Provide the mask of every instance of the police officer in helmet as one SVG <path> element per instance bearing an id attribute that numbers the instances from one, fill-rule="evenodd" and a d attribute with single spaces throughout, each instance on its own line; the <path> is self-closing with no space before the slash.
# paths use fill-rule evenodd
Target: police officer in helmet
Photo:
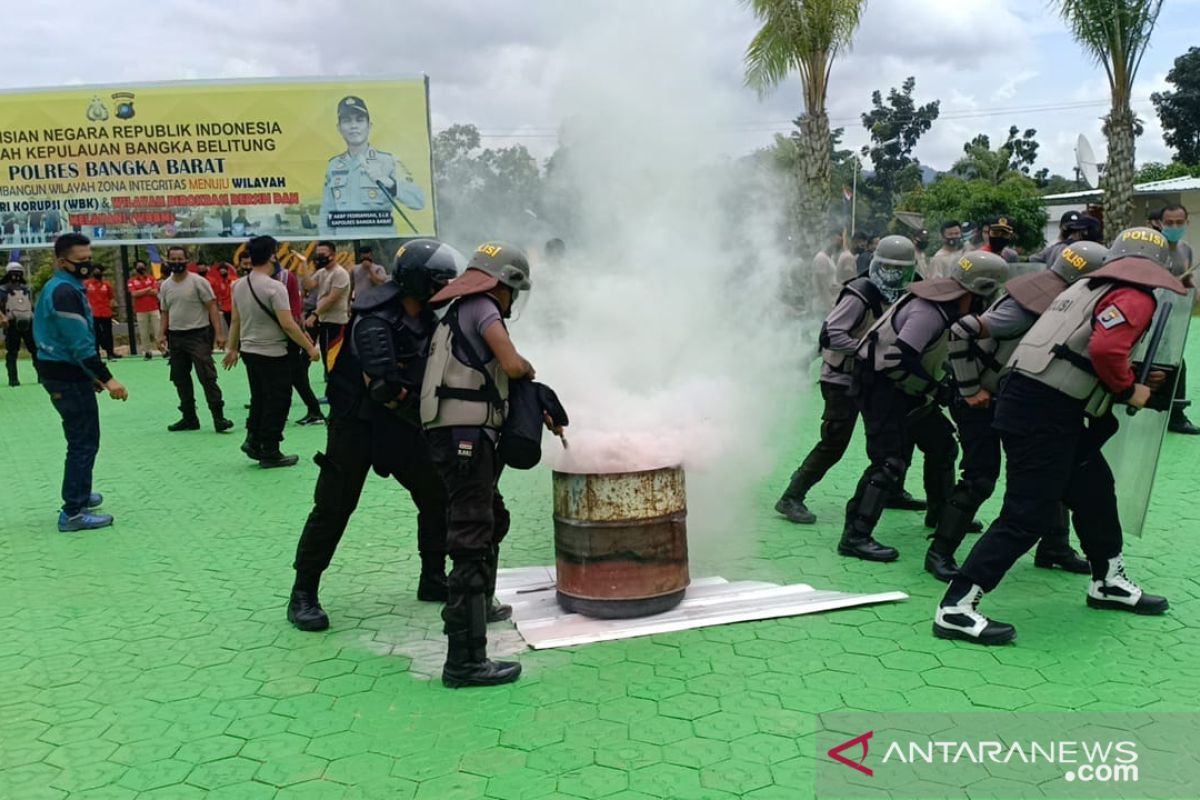
<path id="1" fill-rule="evenodd" d="M 1007 374 L 1006 363 L 1024 335 L 1066 287 L 1102 266 L 1108 248 L 1092 242 L 1076 241 L 1058 249 L 1055 260 L 1047 270 L 1024 274 L 1005 283 L 1006 294 L 982 314 L 964 316 L 951 327 L 950 363 L 959 395 L 949 407 L 962 445 L 961 478 L 951 494 L 937 524 L 925 561 L 925 570 L 946 583 L 957 574 L 955 554 L 980 506 L 991 496 L 1000 474 L 1001 446 L 999 434 L 993 428 L 993 397 L 997 394 L 1002 376 Z M 1091 567 L 1069 545 L 1069 525 L 1064 511 L 1048 521 L 1035 557 L 1035 566 L 1046 568 L 1059 567 L 1073 573 L 1088 574 Z"/>
<path id="2" fill-rule="evenodd" d="M 814 524 L 817 517 L 805 505 L 806 495 L 843 456 L 850 442 L 859 414 L 854 398 L 849 394 L 855 366 L 854 354 L 860 340 L 887 308 L 901 296 L 912 278 L 916 263 L 916 252 L 913 242 L 903 236 L 893 235 L 882 239 L 873 254 L 867 275 L 854 278 L 843 286 L 834 307 L 823 323 L 820 339 L 822 363 L 820 379 L 820 389 L 824 405 L 819 441 L 792 475 L 788 486 L 775 505 L 775 510 L 793 523 Z M 888 502 L 888 506 L 924 509 L 904 491 Z"/>
<path id="3" fill-rule="evenodd" d="M 914 445 L 924 453 L 924 482 L 928 500 L 927 524 L 937 519 L 954 484 L 953 473 L 958 451 L 952 426 L 934 402 L 942 393 L 942 379 L 948 354 L 949 326 L 961 316 L 983 306 L 999 290 L 1007 276 L 1007 265 L 998 255 L 977 251 L 961 256 L 948 277 L 916 282 L 881 318 L 864 337 L 858 348 L 858 404 L 864 419 L 870 463 L 846 507 L 845 525 L 838 553 L 871 561 L 894 561 L 899 551 L 876 541 L 872 536 L 888 497 L 901 482 L 907 470 Z"/>
<path id="4" fill-rule="evenodd" d="M 433 306 L 449 305 L 432 342 L 421 398 L 421 418 L 426 429 L 434 460 L 447 488 L 449 508 L 447 540 L 453 567 L 449 577 L 449 599 L 442 613 L 448 645 L 442 683 L 451 688 L 498 685 L 518 679 L 521 664 L 488 660 L 486 622 L 509 615 L 512 609 L 493 605 L 500 543 L 508 532 L 510 517 L 497 486 L 502 466 L 497 454 L 498 435 L 506 417 L 509 381 L 535 377 L 532 365 L 515 349 L 506 324 L 515 303 L 531 289 L 529 260 L 522 250 L 505 242 L 488 242 L 477 248 L 462 276 L 432 298 Z"/>
<path id="5" fill-rule="evenodd" d="M 1153 292 L 1157 287 L 1183 295 L 1187 289 L 1168 271 L 1170 256 L 1165 236 L 1147 227 L 1122 231 L 1108 252 L 1104 266 L 1073 284 L 1054 301 L 1017 345 L 1008 364 L 1011 371 L 997 398 L 994 423 L 1000 434 L 1007 459 L 1005 499 L 999 516 L 977 543 L 948 588 L 933 619 L 935 636 L 987 644 L 1010 642 L 1017 633 L 1012 625 L 991 620 L 977 610 L 984 593 L 994 590 L 1010 567 L 1036 541 L 1047 519 L 1055 517 L 1059 503 L 1067 504 L 1092 574 L 1085 601 L 1092 608 L 1161 615 L 1169 608 L 1166 598 L 1146 593 L 1126 576 L 1114 478 L 1100 447 L 1119 429 L 1111 408 L 1114 402 L 1142 408 L 1166 377 L 1162 372 L 1150 372 L 1149 385 L 1138 383 L 1129 358 L 1134 346 L 1150 327 L 1158 304 Z"/>
<path id="6" fill-rule="evenodd" d="M 295 558 L 296 577 L 287 612 L 288 620 L 304 631 L 326 630 L 330 623 L 318 600 L 319 580 L 330 561 L 359 499 L 369 469 L 384 477 L 392 476 L 408 490 L 418 511 L 417 534 L 421 565 L 418 600 L 444 602 L 447 598 L 445 569 L 446 493 L 433 462 L 420 421 L 418 408 L 429 343 L 438 322 L 428 300 L 455 278 L 463 258 L 453 247 L 429 238 L 407 241 L 397 252 L 390 282 L 369 288 L 355 299 L 346 342 L 333 363 L 328 384 L 330 407 L 326 450 L 315 458 L 320 468 L 313 506 L 300 538 Z"/>

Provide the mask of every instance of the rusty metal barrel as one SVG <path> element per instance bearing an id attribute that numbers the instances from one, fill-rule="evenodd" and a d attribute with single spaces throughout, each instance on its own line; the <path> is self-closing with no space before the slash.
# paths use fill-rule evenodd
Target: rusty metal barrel
<path id="1" fill-rule="evenodd" d="M 632 472 L 580 474 L 555 471 L 553 477 L 555 540 L 558 602 L 566 611 L 606 619 L 638 617 L 667 611 L 681 602 L 689 582 L 684 471 L 680 466 Z"/>

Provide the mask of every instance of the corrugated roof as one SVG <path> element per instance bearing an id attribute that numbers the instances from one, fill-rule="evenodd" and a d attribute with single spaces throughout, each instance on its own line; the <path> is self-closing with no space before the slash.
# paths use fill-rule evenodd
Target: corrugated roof
<path id="1" fill-rule="evenodd" d="M 1200 177 L 1185 176 L 1157 181 L 1148 182 L 1135 185 L 1135 195 L 1170 193 L 1190 191 L 1200 191 Z M 1082 191 L 1046 195 L 1043 199 L 1048 202 L 1060 200 L 1073 200 L 1103 196 L 1103 189 L 1090 189 Z"/>

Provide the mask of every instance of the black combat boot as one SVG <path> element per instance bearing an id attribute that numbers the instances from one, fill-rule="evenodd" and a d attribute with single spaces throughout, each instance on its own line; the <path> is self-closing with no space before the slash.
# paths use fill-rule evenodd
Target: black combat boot
<path id="1" fill-rule="evenodd" d="M 201 425 L 195 410 L 194 406 L 190 408 L 186 407 L 180 408 L 182 415 L 181 419 L 167 427 L 167 431 L 174 432 L 196 430 L 200 429 Z"/>
<path id="2" fill-rule="evenodd" d="M 230 420 L 224 417 L 223 410 L 223 405 L 210 406 L 210 411 L 212 415 L 215 431 L 218 433 L 224 433 L 234 428 L 235 424 Z"/>
<path id="3" fill-rule="evenodd" d="M 961 640 L 987 645 L 1004 644 L 1015 640 L 1016 630 L 1011 624 L 990 620 L 978 611 L 978 605 L 984 593 L 981 587 L 971 583 L 969 579 L 959 576 L 952 581 L 937 610 L 933 624 L 933 633 L 937 638 Z"/>
<path id="4" fill-rule="evenodd" d="M 287 610 L 287 620 L 302 631 L 314 632 L 329 629 L 329 619 L 319 603 L 318 594 L 319 577 L 303 576 L 298 574 L 291 593 Z"/>
<path id="5" fill-rule="evenodd" d="M 448 582 L 445 567 L 445 554 L 441 553 L 435 554 L 422 553 L 420 557 L 422 565 L 417 592 L 418 601 L 444 603 L 448 601 Z"/>
<path id="6" fill-rule="evenodd" d="M 1164 597 L 1148 594 L 1126 576 L 1122 554 L 1118 554 L 1116 557 L 1092 564 L 1092 579 L 1087 596 L 1087 605 L 1091 608 L 1128 611 L 1143 615 L 1157 615 L 1165 613 L 1169 607 L 1168 600 Z"/>
<path id="7" fill-rule="evenodd" d="M 461 595 L 452 591 L 450 600 L 442 611 L 448 643 L 447 657 L 443 668 L 442 681 L 447 688 L 458 688 L 499 685 L 515 681 L 521 674 L 521 664 L 512 662 L 494 662 L 487 658 L 486 649 L 487 599 L 483 593 Z"/>
<path id="8" fill-rule="evenodd" d="M 248 434 L 246 439 L 240 446 L 241 451 L 247 455 L 251 460 L 258 461 L 261 456 L 261 448 L 251 435 Z"/>
<path id="9" fill-rule="evenodd" d="M 1036 567 L 1047 569 L 1053 569 L 1057 567 L 1074 574 L 1090 574 L 1092 570 L 1087 560 L 1078 554 L 1075 550 L 1065 543 L 1049 542 L 1044 538 L 1040 543 L 1035 553 L 1034 563 Z"/>
<path id="10" fill-rule="evenodd" d="M 941 513 L 935 532 L 930 537 L 932 541 L 925 558 L 925 570 L 942 582 L 948 582 L 958 575 L 958 565 L 955 559 L 955 554 L 973 521 L 974 513 L 983 501 L 982 496 L 972 493 L 969 486 L 961 482 L 952 492 Z"/>
<path id="11" fill-rule="evenodd" d="M 898 550 L 880 543 L 873 538 L 872 533 L 881 515 L 887 498 L 904 474 L 904 462 L 889 458 L 883 467 L 869 469 L 860 480 L 854 496 L 847 502 L 843 533 L 837 548 L 838 554 L 876 562 L 889 562 L 898 559 Z"/>
<path id="12" fill-rule="evenodd" d="M 268 469 L 293 466 L 298 463 L 299 457 L 296 455 L 283 455 L 276 444 L 273 450 L 260 449 L 258 461 L 260 465 L 263 469 Z"/>
<path id="13" fill-rule="evenodd" d="M 776 503 L 774 509 L 791 522 L 801 524 L 814 524 L 818 518 L 806 507 L 805 500 L 807 492 L 814 483 L 810 476 L 798 468 L 791 477 L 788 487 Z"/>

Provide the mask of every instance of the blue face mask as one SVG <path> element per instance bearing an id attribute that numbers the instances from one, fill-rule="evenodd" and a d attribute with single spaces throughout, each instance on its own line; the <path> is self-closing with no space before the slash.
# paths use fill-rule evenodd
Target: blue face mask
<path id="1" fill-rule="evenodd" d="M 1173 244 L 1179 243 L 1184 237 L 1186 233 L 1186 226 L 1181 226 L 1177 227 L 1164 227 L 1162 232 L 1166 239 Z"/>

